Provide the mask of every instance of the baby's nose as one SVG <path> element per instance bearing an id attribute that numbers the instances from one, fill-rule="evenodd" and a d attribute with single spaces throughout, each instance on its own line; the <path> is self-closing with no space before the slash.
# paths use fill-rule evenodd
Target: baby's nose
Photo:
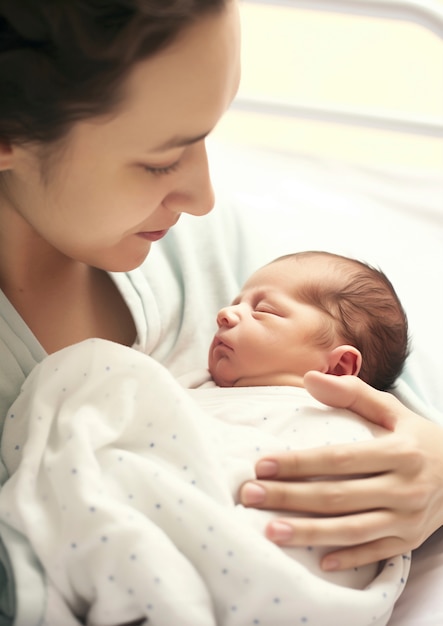
<path id="1" fill-rule="evenodd" d="M 235 311 L 235 307 L 233 306 L 223 307 L 218 313 L 217 316 L 217 323 L 219 327 L 227 326 L 228 327 L 235 325 L 238 320 L 238 316 Z"/>

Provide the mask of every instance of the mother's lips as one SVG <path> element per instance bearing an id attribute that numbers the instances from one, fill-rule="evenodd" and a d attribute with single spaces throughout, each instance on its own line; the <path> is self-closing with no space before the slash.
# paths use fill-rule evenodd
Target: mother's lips
<path id="1" fill-rule="evenodd" d="M 169 229 L 165 229 L 165 230 L 156 231 L 144 232 L 140 232 L 136 234 L 139 236 L 147 240 L 152 241 L 157 241 L 164 237 L 167 233 Z"/>

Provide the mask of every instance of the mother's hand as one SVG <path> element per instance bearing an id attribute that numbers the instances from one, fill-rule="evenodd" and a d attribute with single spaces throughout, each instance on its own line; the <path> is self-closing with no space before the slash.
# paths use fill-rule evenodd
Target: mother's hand
<path id="1" fill-rule="evenodd" d="M 390 557 L 416 548 L 439 527 L 443 525 L 443 428 L 413 413 L 390 394 L 373 389 L 356 377 L 348 376 L 340 377 L 311 372 L 305 376 L 304 385 L 312 395 L 325 404 L 349 409 L 392 432 L 384 436 L 370 441 L 279 454 L 259 461 L 256 467 L 258 481 L 244 484 L 241 490 L 241 502 L 247 506 L 284 511 L 304 512 L 304 517 L 282 517 L 269 523 L 266 530 L 267 537 L 278 544 L 298 546 L 317 545 L 344 546 L 324 557 L 322 567 L 327 570 L 351 568 Z M 340 478 L 349 475 L 359 476 L 351 480 Z M 326 475 L 337 479 L 321 480 Z"/>

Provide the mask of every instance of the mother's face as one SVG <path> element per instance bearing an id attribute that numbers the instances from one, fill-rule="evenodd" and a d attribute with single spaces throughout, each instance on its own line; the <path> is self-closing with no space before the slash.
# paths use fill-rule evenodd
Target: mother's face
<path id="1" fill-rule="evenodd" d="M 0 200 L 0 233 L 6 233 L 18 228 L 26 239 L 50 253 L 59 254 L 106 270 L 125 271 L 138 266 L 148 254 L 152 242 L 162 237 L 178 220 L 182 212 L 198 215 L 206 214 L 213 207 L 213 194 L 208 171 L 205 138 L 229 105 L 237 90 L 240 71 L 240 41 L 237 5 L 229 0 L 221 12 L 204 16 L 185 29 L 171 45 L 136 66 L 128 77 L 123 101 L 118 111 L 111 116 L 86 120 L 75 124 L 65 139 L 58 158 L 56 152 L 46 177 L 41 174 L 41 150 L 37 147 L 14 147 L 0 158 L 0 167 L 8 170 L 4 175 L 5 189 Z"/>

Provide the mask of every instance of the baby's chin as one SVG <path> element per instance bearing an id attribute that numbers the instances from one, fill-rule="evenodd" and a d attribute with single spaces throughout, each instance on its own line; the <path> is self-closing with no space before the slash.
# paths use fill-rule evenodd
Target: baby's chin
<path id="1" fill-rule="evenodd" d="M 218 387 L 231 387 L 235 386 L 236 380 L 235 378 L 227 377 L 220 374 L 217 370 L 217 368 L 211 368 L 210 366 L 209 371 L 212 379 Z"/>
<path id="2" fill-rule="evenodd" d="M 208 368 L 212 378 L 216 385 L 220 387 L 247 387 L 270 386 L 283 386 L 304 387 L 303 380 L 303 376 L 296 374 L 284 372 L 270 372 L 252 376 L 239 375 L 231 370 L 233 368 L 227 368 L 223 359 L 210 362 Z"/>
<path id="3" fill-rule="evenodd" d="M 238 377 L 235 372 L 231 371 L 233 370 L 232 362 L 223 355 L 214 355 L 210 349 L 208 361 L 208 369 L 212 379 L 218 387 L 233 387 Z"/>
<path id="4" fill-rule="evenodd" d="M 218 385 L 221 386 L 244 387 L 286 386 L 299 387 L 304 387 L 303 381 L 303 377 L 296 374 L 277 373 L 269 375 L 263 375 L 252 377 L 242 377 L 237 379 L 229 385 Z"/>

